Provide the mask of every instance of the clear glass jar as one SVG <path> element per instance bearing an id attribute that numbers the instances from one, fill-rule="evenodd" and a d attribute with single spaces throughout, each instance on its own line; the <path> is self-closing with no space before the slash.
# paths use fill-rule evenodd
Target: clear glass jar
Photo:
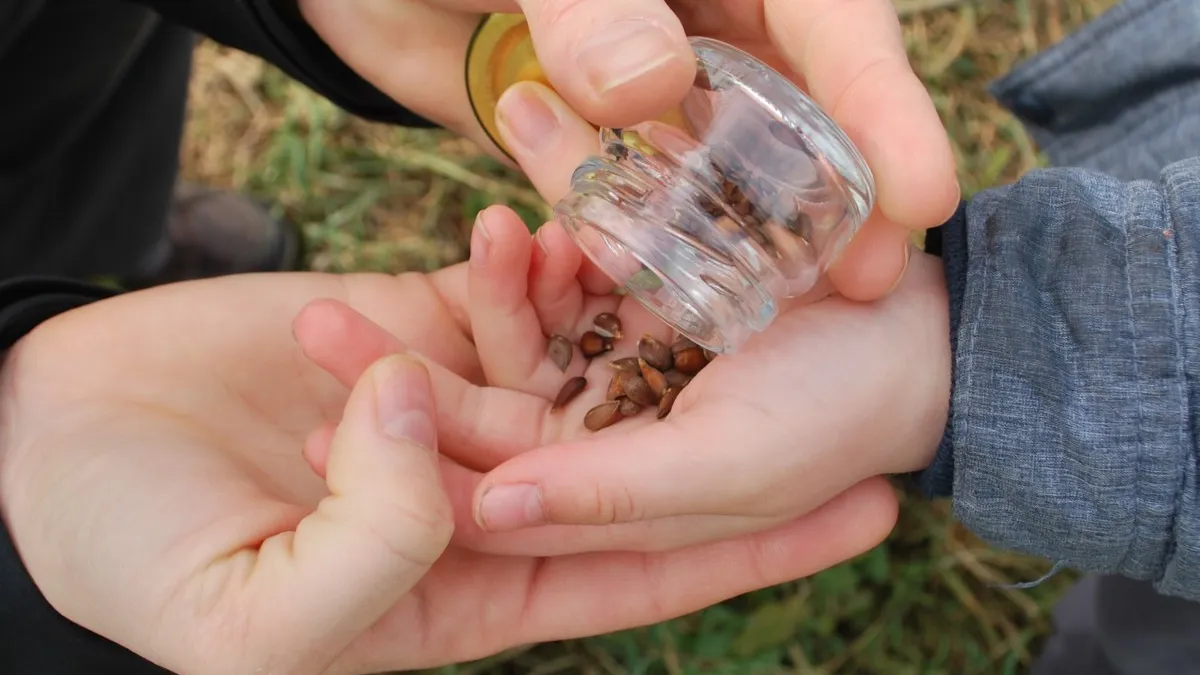
<path id="1" fill-rule="evenodd" d="M 874 207 L 874 180 L 864 159 L 843 132 L 812 100 L 782 75 L 744 51 L 708 38 L 691 38 L 697 61 L 696 82 L 674 115 L 621 129 L 599 129 L 602 154 L 588 159 L 573 173 L 571 192 L 554 206 L 555 215 L 585 254 L 629 295 L 680 333 L 713 352 L 730 354 L 772 323 L 785 302 L 813 292 Z"/>

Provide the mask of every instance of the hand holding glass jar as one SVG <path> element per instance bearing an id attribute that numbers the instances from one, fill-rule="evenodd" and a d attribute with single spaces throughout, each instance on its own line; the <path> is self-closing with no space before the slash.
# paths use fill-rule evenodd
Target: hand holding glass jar
<path id="1" fill-rule="evenodd" d="M 599 153 L 595 126 L 620 128 L 663 117 L 692 91 L 698 68 L 688 37 L 711 37 L 748 52 L 806 91 L 858 148 L 874 176 L 876 206 L 828 275 L 835 288 L 849 299 L 870 300 L 888 293 L 906 266 L 910 234 L 939 224 L 951 214 L 958 201 L 953 155 L 931 100 L 909 66 L 892 0 L 623 0 L 584 2 L 568 0 L 298 0 L 299 13 L 340 59 L 382 92 L 436 123 L 466 136 L 501 157 L 501 144 L 529 175 L 544 197 L 554 203 L 567 194 L 572 173 L 587 156 Z M 514 31 L 477 49 L 486 12 L 517 12 L 517 21 L 499 20 Z M 482 99 L 472 100 L 464 81 L 462 59 L 473 39 L 472 88 L 492 78 L 497 86 Z"/>
<path id="2" fill-rule="evenodd" d="M 834 237 L 820 271 L 838 294 L 853 300 L 875 300 L 892 290 L 906 267 L 913 233 L 940 224 L 951 215 L 959 197 L 952 152 L 932 101 L 908 64 L 895 11 L 889 0 L 849 3 L 820 0 L 726 2 L 667 2 L 690 39 L 692 65 L 683 73 L 665 66 L 623 87 L 622 93 L 647 92 L 637 106 L 600 108 L 581 93 L 587 82 L 562 49 L 547 46 L 555 34 L 538 22 L 546 17 L 526 9 L 524 17 L 492 17 L 477 34 L 469 62 L 473 103 L 484 127 L 524 169 L 545 197 L 554 203 L 580 190 L 578 168 L 587 158 L 617 151 L 633 136 L 662 155 L 676 155 L 647 139 L 647 125 L 687 127 L 708 151 L 715 137 L 738 146 L 742 161 L 769 146 L 747 138 L 748 132 L 768 117 L 803 137 L 808 150 L 816 150 L 813 165 L 826 164 L 825 182 L 840 182 L 852 192 L 840 200 L 851 205 L 850 224 Z M 756 168 L 769 175 L 789 165 L 769 157 Z M 716 84 L 717 94 L 701 101 L 705 84 Z M 622 132 L 599 139 L 595 127 Z M 602 275 L 626 280 L 601 263 Z M 713 161 L 717 169 L 729 169 L 729 162 Z"/>

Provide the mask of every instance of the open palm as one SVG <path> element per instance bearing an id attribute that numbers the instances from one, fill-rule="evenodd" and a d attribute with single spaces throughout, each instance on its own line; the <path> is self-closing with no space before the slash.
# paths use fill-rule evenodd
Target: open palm
<path id="1" fill-rule="evenodd" d="M 581 264 L 581 256 L 560 226 L 551 222 L 538 231 L 535 245 L 515 214 L 502 207 L 484 212 L 473 241 L 469 288 L 473 338 L 490 388 L 466 388 L 457 398 L 476 401 L 479 438 L 490 436 L 488 420 L 522 420 L 506 437 L 529 449 L 491 471 L 475 490 L 476 523 L 458 523 L 460 537 L 508 532 L 512 537 L 485 539 L 489 546 L 515 547 L 550 554 L 563 550 L 563 524 L 596 526 L 580 535 L 598 549 L 656 550 L 761 531 L 809 512 L 849 488 L 879 475 L 916 470 L 927 464 L 944 426 L 949 383 L 945 294 L 937 265 L 922 256 L 894 296 L 874 303 L 856 303 L 834 297 L 808 306 L 786 308 L 775 323 L 736 354 L 718 357 L 685 386 L 665 420 L 647 411 L 594 433 L 582 427 L 584 412 L 605 400 L 613 360 L 637 354 L 637 338 L 646 333 L 670 344 L 672 332 L 632 300 L 605 293 L 608 287 Z M 577 352 L 565 374 L 547 357 L 546 336 L 558 332 L 574 339 L 590 328 L 595 314 L 608 311 L 620 315 L 625 336 L 612 351 L 586 362 Z M 568 377 L 584 375 L 589 385 L 562 410 L 551 410 L 551 403 Z"/>

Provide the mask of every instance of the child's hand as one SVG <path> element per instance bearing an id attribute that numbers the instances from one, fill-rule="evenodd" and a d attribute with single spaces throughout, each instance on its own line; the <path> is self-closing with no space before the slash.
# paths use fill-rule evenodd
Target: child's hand
<path id="1" fill-rule="evenodd" d="M 650 410 L 593 434 L 582 427 L 583 414 L 605 398 L 611 359 L 635 354 L 637 340 L 644 332 L 669 341 L 672 333 L 633 300 L 601 294 L 609 290 L 588 271 L 577 277 L 582 255 L 557 224 L 546 225 L 533 245 L 525 227 L 513 212 L 498 207 L 483 214 L 474 237 L 468 287 L 472 329 L 485 377 L 493 387 L 521 390 L 548 402 L 570 375 L 584 374 L 589 387 L 562 411 L 544 413 L 538 440 L 524 448 L 508 447 L 514 457 L 488 473 L 474 494 L 477 525 L 490 532 L 546 537 L 536 540 L 546 554 L 568 544 L 559 525 L 604 525 L 592 539 L 603 548 L 678 546 L 764 530 L 802 516 L 850 490 L 890 490 L 879 476 L 926 467 L 944 427 L 949 393 L 948 313 L 941 271 L 931 257 L 914 253 L 910 272 L 894 293 L 879 302 L 859 303 L 836 298 L 784 310 L 769 329 L 751 339 L 737 354 L 717 357 L 682 390 L 669 416 L 659 421 Z M 626 334 L 615 350 L 586 364 L 577 351 L 566 374 L 559 371 L 546 355 L 546 334 L 560 332 L 575 340 L 605 310 L 619 314 Z"/>
<path id="2" fill-rule="evenodd" d="M 608 364 L 617 359 L 637 355 L 639 338 L 647 334 L 669 345 L 675 333 L 631 298 L 611 294 L 614 285 L 593 266 L 584 264 L 584 256 L 557 222 L 546 223 L 533 238 L 521 220 L 507 208 L 493 208 L 481 214 L 473 234 L 468 279 L 468 304 L 474 341 L 487 384 L 500 388 L 521 391 L 553 402 L 566 382 L 580 375 L 588 381 L 585 390 L 546 420 L 563 440 L 593 433 L 584 429 L 583 418 L 588 410 L 606 401 L 607 387 L 615 372 Z M 593 320 L 601 313 L 615 313 L 621 320 L 622 338 L 614 342 L 613 350 L 590 359 L 583 355 L 578 344 L 582 335 L 593 329 Z M 558 334 L 572 342 L 572 354 L 565 373 L 548 354 L 548 337 Z M 656 411 L 646 410 L 600 432 L 624 433 L 656 420 Z M 675 404 L 681 411 L 687 408 L 693 393 L 688 388 Z"/>

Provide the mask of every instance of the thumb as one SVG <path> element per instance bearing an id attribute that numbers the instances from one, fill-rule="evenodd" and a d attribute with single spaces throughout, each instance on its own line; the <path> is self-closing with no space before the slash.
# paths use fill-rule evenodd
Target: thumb
<path id="1" fill-rule="evenodd" d="M 331 443 L 325 477 L 330 494 L 291 532 L 266 541 L 259 550 L 258 573 L 249 577 L 258 587 L 249 590 L 258 618 L 268 623 L 258 629 L 282 643 L 265 646 L 267 654 L 287 654 L 287 644 L 304 661 L 294 672 L 322 672 L 356 639 L 407 594 L 445 550 L 453 533 L 453 516 L 448 495 L 444 491 L 438 467 L 434 406 L 429 374 L 421 363 L 398 354 L 376 361 L 356 383 Z"/>

